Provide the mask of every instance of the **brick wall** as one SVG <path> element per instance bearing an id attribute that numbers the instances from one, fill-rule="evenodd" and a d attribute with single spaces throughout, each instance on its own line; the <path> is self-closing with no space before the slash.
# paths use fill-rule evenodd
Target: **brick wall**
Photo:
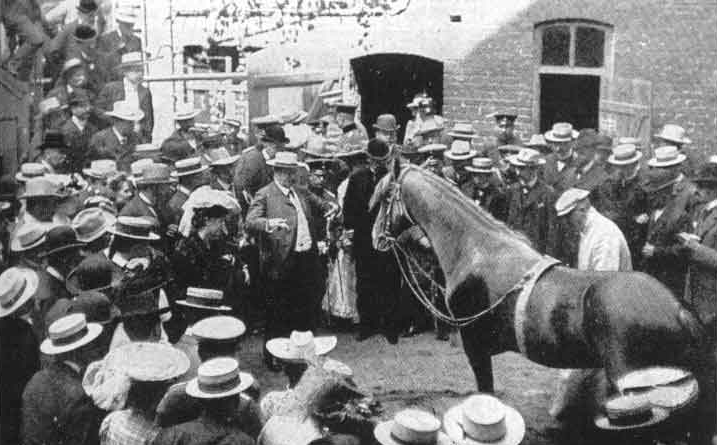
<path id="1" fill-rule="evenodd" d="M 614 76 L 647 80 L 653 83 L 652 114 L 653 131 L 657 131 L 665 122 L 677 123 L 685 127 L 694 142 L 693 147 L 701 154 L 717 154 L 717 0 L 538 0 L 516 18 L 493 33 L 490 38 L 481 42 L 463 59 L 445 61 L 444 97 L 443 113 L 448 120 L 469 120 L 482 135 L 489 135 L 494 123 L 485 116 L 494 110 L 506 107 L 515 109 L 519 114 L 517 128 L 523 137 L 529 137 L 538 118 L 533 115 L 535 65 L 533 61 L 534 41 L 534 25 L 543 21 L 564 18 L 589 19 L 611 24 L 614 28 Z"/>

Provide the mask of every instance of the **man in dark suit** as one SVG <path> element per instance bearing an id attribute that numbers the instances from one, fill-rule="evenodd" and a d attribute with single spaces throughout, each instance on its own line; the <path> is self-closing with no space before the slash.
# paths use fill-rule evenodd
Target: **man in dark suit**
<path id="1" fill-rule="evenodd" d="M 152 221 L 161 236 L 165 237 L 175 238 L 177 233 L 169 233 L 170 218 L 167 206 L 168 202 L 175 190 L 176 179 L 171 176 L 170 168 L 163 164 L 152 164 L 144 169 L 142 177 L 136 181 L 137 193 L 122 209 L 119 216 L 140 217 Z"/>
<path id="2" fill-rule="evenodd" d="M 371 231 L 378 213 L 378 205 L 369 210 L 369 202 L 378 181 L 387 173 L 393 154 L 388 144 L 374 138 L 368 143 L 367 152 L 369 159 L 369 165 L 352 173 L 348 181 L 344 203 L 344 229 L 353 231 L 353 252 L 356 263 L 357 308 L 361 319 L 361 325 L 357 340 L 362 341 L 382 330 L 391 344 L 397 342 L 399 315 L 394 312 L 400 293 L 400 275 L 394 258 L 391 253 L 381 252 L 373 248 Z"/>
<path id="3" fill-rule="evenodd" d="M 88 26 L 96 29 L 98 5 L 94 0 L 80 0 L 76 5 L 77 18 L 61 27 L 58 33 L 49 41 L 45 50 L 47 61 L 46 72 L 48 72 L 54 77 L 58 73 L 60 68 L 66 59 L 64 58 L 73 39 L 78 26 Z"/>
<path id="4" fill-rule="evenodd" d="M 546 161 L 542 177 L 545 182 L 555 189 L 556 194 L 559 194 L 575 185 L 577 170 L 577 159 L 574 148 L 575 141 L 579 134 L 569 123 L 557 123 L 544 135 L 546 140 L 551 146 L 553 153 L 545 158 Z"/>
<path id="5" fill-rule="evenodd" d="M 169 200 L 167 204 L 167 215 L 169 218 L 168 224 L 173 224 L 178 226 L 184 211 L 182 207 L 194 190 L 203 185 L 206 185 L 209 179 L 207 172 L 208 166 L 202 165 L 200 157 L 194 157 L 175 162 L 175 171 L 171 173 L 173 177 L 176 177 L 178 182 L 176 191 Z"/>
<path id="6" fill-rule="evenodd" d="M 251 203 L 246 220 L 247 230 L 259 237 L 266 281 L 272 287 L 267 293 L 267 321 L 265 333 L 266 340 L 287 335 L 293 330 L 313 330 L 312 322 L 315 318 L 312 310 L 318 298 L 319 260 L 317 248 L 318 235 L 321 229 L 313 217 L 317 212 L 325 214 L 335 211 L 336 207 L 305 191 L 293 188 L 295 172 L 299 165 L 296 153 L 284 151 L 268 162 L 274 169 L 274 181 L 259 190 Z M 277 368 L 272 356 L 265 350 L 264 359 L 272 369 Z"/>
<path id="7" fill-rule="evenodd" d="M 244 199 L 249 203 L 258 190 L 271 183 L 273 174 L 271 168 L 266 162 L 273 159 L 277 151 L 281 151 L 285 144 L 289 142 L 285 135 L 283 128 L 278 123 L 265 128 L 261 140 L 262 144 L 262 148 L 251 147 L 243 151 L 239 162 L 236 169 L 235 180 L 235 187 L 237 194 L 241 194 Z"/>
<path id="8" fill-rule="evenodd" d="M 100 51 L 97 47 L 97 31 L 92 27 L 85 25 L 78 25 L 63 54 L 63 60 L 68 60 L 76 58 L 82 61 L 87 70 L 88 82 L 88 88 L 92 93 L 96 95 L 108 81 L 110 76 L 110 69 L 105 54 Z"/>
<path id="9" fill-rule="evenodd" d="M 149 143 L 152 138 L 152 133 L 154 126 L 154 114 L 152 96 L 150 90 L 142 85 L 143 75 L 142 55 L 138 52 L 122 54 L 122 61 L 116 69 L 124 76 L 122 80 L 107 83 L 100 92 L 95 103 L 98 109 L 105 111 L 110 111 L 114 103 L 120 101 L 126 101 L 137 107 L 143 112 L 144 116 L 139 122 L 140 128 L 139 133 L 141 143 Z"/>
<path id="10" fill-rule="evenodd" d="M 123 171 L 129 171 L 130 166 L 134 159 L 135 148 L 139 143 L 139 137 L 134 131 L 134 125 L 144 117 L 143 111 L 127 102 L 115 102 L 111 111 L 104 113 L 112 119 L 112 125 L 94 135 L 90 141 L 90 148 L 87 161 L 102 159 L 112 159 L 116 161 L 119 169 Z"/>
<path id="11" fill-rule="evenodd" d="M 138 52 L 142 51 L 142 43 L 140 38 L 134 34 L 134 27 L 137 17 L 125 8 L 121 8 L 113 13 L 117 24 L 117 29 L 99 37 L 98 42 L 98 47 L 107 57 L 112 80 L 120 80 L 121 74 L 119 74 L 115 68 L 120 64 L 122 55 L 133 52 Z"/>
<path id="12" fill-rule="evenodd" d="M 193 106 L 187 102 L 183 104 L 178 104 L 174 117 L 176 129 L 168 138 L 163 141 L 160 148 L 162 156 L 165 162 L 175 162 L 178 160 L 201 155 L 202 141 L 194 128 L 196 115 L 197 117 L 202 110 L 195 110 Z"/>
<path id="13" fill-rule="evenodd" d="M 72 117 L 62 126 L 61 131 L 68 146 L 67 157 L 68 170 L 71 172 L 79 172 L 84 167 L 90 147 L 90 141 L 92 137 L 98 130 L 89 120 L 91 112 L 91 105 L 89 96 L 86 91 L 81 90 L 72 92 L 69 99 L 69 105 Z"/>

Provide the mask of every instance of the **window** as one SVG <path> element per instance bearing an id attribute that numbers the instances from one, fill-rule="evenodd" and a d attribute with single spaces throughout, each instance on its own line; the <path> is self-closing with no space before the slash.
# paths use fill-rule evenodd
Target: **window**
<path id="1" fill-rule="evenodd" d="M 596 69 L 601 70 L 606 67 L 606 46 L 608 35 L 611 30 L 609 26 L 595 23 L 571 20 L 545 23 L 536 26 L 540 65 L 547 68 L 551 67 Z"/>

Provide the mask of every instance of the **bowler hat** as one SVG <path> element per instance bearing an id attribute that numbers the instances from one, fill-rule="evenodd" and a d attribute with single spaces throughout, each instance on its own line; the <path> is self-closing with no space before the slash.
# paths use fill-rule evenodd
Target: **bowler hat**
<path id="1" fill-rule="evenodd" d="M 274 143 L 279 144 L 285 144 L 290 142 L 286 136 L 283 128 L 278 124 L 273 124 L 266 127 L 262 136 L 262 141 Z"/>
<path id="2" fill-rule="evenodd" d="M 58 149 L 64 151 L 69 149 L 62 132 L 53 130 L 49 130 L 44 135 L 42 143 L 37 147 L 39 150 L 54 149 Z"/>
<path id="3" fill-rule="evenodd" d="M 391 147 L 385 142 L 381 140 L 374 138 L 368 142 L 366 152 L 371 159 L 378 161 L 383 161 L 388 159 L 391 155 Z"/>
<path id="4" fill-rule="evenodd" d="M 659 133 L 654 135 L 657 138 L 665 140 L 671 142 L 683 145 L 684 144 L 689 144 L 693 141 L 686 137 L 686 132 L 684 128 L 678 125 L 672 124 L 665 124 Z"/>
<path id="5" fill-rule="evenodd" d="M 45 251 L 39 256 L 44 257 L 63 252 L 67 250 L 78 249 L 85 245 L 77 239 L 77 235 L 73 228 L 68 225 L 60 225 L 52 228 L 47 232 L 45 244 Z"/>
<path id="6" fill-rule="evenodd" d="M 85 291 L 104 291 L 117 285 L 121 280 L 123 275 L 121 270 L 111 261 L 101 254 L 93 254 L 82 260 L 68 275 L 66 281 L 66 288 L 73 296 Z"/>
<path id="7" fill-rule="evenodd" d="M 84 25 L 78 25 L 75 31 L 73 36 L 76 41 L 81 43 L 91 41 L 97 37 L 97 31 L 90 26 Z"/>
<path id="8" fill-rule="evenodd" d="M 93 0 L 80 0 L 79 4 L 77 6 L 78 11 L 83 12 L 81 13 L 88 14 L 97 11 L 98 7 L 97 3 Z"/>
<path id="9" fill-rule="evenodd" d="M 393 132 L 397 131 L 400 127 L 397 123 L 396 118 L 393 114 L 382 114 L 377 117 L 376 123 L 372 124 L 374 129 L 386 132 Z"/>

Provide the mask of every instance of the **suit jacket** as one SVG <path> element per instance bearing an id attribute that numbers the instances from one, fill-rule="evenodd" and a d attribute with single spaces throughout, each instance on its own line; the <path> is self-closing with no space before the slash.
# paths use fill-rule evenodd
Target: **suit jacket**
<path id="1" fill-rule="evenodd" d="M 237 195 L 246 192 L 253 197 L 259 190 L 272 182 L 273 178 L 273 169 L 267 163 L 261 150 L 257 147 L 250 147 L 243 151 L 235 172 L 235 184 Z"/>
<path id="2" fill-rule="evenodd" d="M 177 160 L 184 159 L 189 157 L 198 156 L 201 145 L 201 140 L 197 139 L 196 142 L 196 148 L 194 148 L 178 130 L 175 130 L 168 138 L 164 140 L 160 148 L 163 160 L 167 161 L 176 162 Z"/>
<path id="3" fill-rule="evenodd" d="M 373 250 L 372 237 L 372 229 L 379 210 L 378 205 L 369 210 L 368 205 L 377 183 L 380 179 L 379 175 L 375 174 L 368 168 L 364 167 L 353 172 L 348 180 L 344 202 L 343 214 L 344 218 L 344 225 L 346 229 L 354 231 L 352 247 L 355 254 L 362 255 L 370 254 Z"/>
<path id="4" fill-rule="evenodd" d="M 540 252 L 546 254 L 553 254 L 555 247 L 555 237 L 554 230 L 555 212 L 553 207 L 555 200 L 555 190 L 540 179 L 526 194 L 519 183 L 513 185 L 509 190 L 509 202 L 507 224 L 514 229 L 523 232 L 532 242 L 535 248 Z"/>
<path id="5" fill-rule="evenodd" d="M 74 172 L 78 172 L 84 167 L 90 151 L 90 142 L 92 137 L 98 130 L 92 123 L 88 122 L 85 126 L 84 130 L 79 129 L 72 119 L 68 119 L 60 129 L 70 150 L 68 151 L 67 160 L 69 171 Z"/>
<path id="6" fill-rule="evenodd" d="M 283 264 L 295 246 L 297 231 L 297 211 L 288 197 L 280 190 L 275 182 L 271 182 L 270 184 L 259 190 L 251 203 L 246 220 L 247 230 L 259 236 L 262 251 L 263 263 L 267 265 L 267 271 L 275 278 L 283 276 Z M 293 189 L 302 205 L 303 212 L 307 220 L 312 240 L 312 249 L 315 249 L 320 232 L 320 228 L 313 216 L 318 211 L 326 212 L 330 207 L 328 203 L 323 202 L 316 196 L 303 190 Z M 289 230 L 277 230 L 272 233 L 265 232 L 267 220 L 273 218 L 285 218 L 289 227 Z"/>
<path id="7" fill-rule="evenodd" d="M 138 52 L 142 51 L 142 43 L 140 38 L 135 35 L 130 36 L 126 41 L 121 35 L 117 29 L 108 33 L 101 35 L 98 39 L 98 48 L 106 55 L 108 68 L 110 73 L 109 80 L 114 81 L 121 80 L 122 76 L 116 68 L 121 62 L 121 56 L 129 52 Z"/>
<path id="8" fill-rule="evenodd" d="M 92 400 L 85 392 L 82 386 L 82 376 L 64 363 L 56 362 L 35 374 L 25 388 L 23 395 L 21 436 L 24 445 L 93 445 L 99 443 L 98 430 L 105 413 L 97 408 Z"/>
<path id="9" fill-rule="evenodd" d="M 577 181 L 577 167 L 575 164 L 574 157 L 568 160 L 565 164 L 562 170 L 558 170 L 558 164 L 559 160 L 555 154 L 551 154 L 546 157 L 546 163 L 542 171 L 542 177 L 544 181 L 554 189 L 556 194 L 559 194 L 575 185 Z"/>
<path id="10" fill-rule="evenodd" d="M 460 188 L 466 197 L 475 202 L 482 208 L 487 211 L 496 218 L 502 221 L 506 220 L 508 212 L 508 203 L 506 194 L 496 180 L 485 188 L 478 188 L 472 181 L 468 181 Z"/>
<path id="11" fill-rule="evenodd" d="M 23 390 L 30 379 L 39 369 L 40 365 L 39 350 L 39 343 L 29 323 L 22 319 L 13 316 L 0 319 L 0 444 L 11 444 L 20 443 L 21 406 Z"/>
<path id="12" fill-rule="evenodd" d="M 178 225 L 184 212 L 182 207 L 187 200 L 189 196 L 184 190 L 178 189 L 173 195 L 167 203 L 167 208 L 168 224 L 174 224 Z"/>
<path id="13" fill-rule="evenodd" d="M 71 294 L 67 291 L 64 280 L 60 280 L 47 272 L 44 268 L 36 271 L 39 279 L 37 289 L 34 296 L 35 305 L 31 314 L 33 331 L 38 339 L 44 339 L 47 333 L 45 319 L 47 313 L 57 300 L 64 298 L 71 299 Z"/>
<path id="14" fill-rule="evenodd" d="M 142 85 L 138 85 L 137 90 L 139 98 L 139 107 L 144 113 L 144 117 L 140 122 L 141 131 L 139 132 L 140 140 L 144 143 L 151 141 L 154 124 L 154 116 L 152 95 L 150 90 Z M 125 95 L 124 82 L 120 80 L 107 83 L 101 90 L 95 102 L 96 107 L 105 111 L 110 111 L 113 107 L 114 102 L 125 100 Z M 108 121 L 107 123 L 108 127 L 112 123 Z"/>
<path id="15" fill-rule="evenodd" d="M 617 224 L 625 236 L 632 256 L 633 264 L 642 264 L 641 250 L 644 244 L 648 225 L 638 222 L 638 216 L 649 213 L 649 206 L 646 192 L 641 185 L 641 178 L 638 174 L 636 177 L 624 182 L 618 178 L 611 178 L 600 189 L 602 200 L 603 214 Z"/>
<path id="16" fill-rule="evenodd" d="M 88 161 L 100 159 L 114 159 L 117 163 L 119 171 L 129 171 L 131 163 L 134 161 L 134 153 L 136 146 L 139 142 L 139 136 L 133 132 L 125 139 L 124 143 L 120 142 L 112 127 L 110 127 L 96 133 L 90 140 L 90 148 L 88 156 Z"/>
<path id="17" fill-rule="evenodd" d="M 694 221 L 693 225 L 695 234 L 700 237 L 700 244 L 689 252 L 690 265 L 686 289 L 687 293 L 686 300 L 693 308 L 702 322 L 708 326 L 714 333 L 715 325 L 715 312 L 717 305 L 717 206 L 711 208 L 707 207 L 700 211 Z"/>

